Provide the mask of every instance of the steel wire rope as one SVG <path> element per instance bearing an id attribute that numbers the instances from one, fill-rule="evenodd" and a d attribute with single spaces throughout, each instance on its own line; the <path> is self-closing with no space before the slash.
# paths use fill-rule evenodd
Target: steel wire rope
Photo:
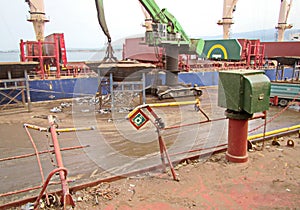
<path id="1" fill-rule="evenodd" d="M 271 122 L 277 118 L 284 112 L 295 102 L 298 97 L 299 99 L 300 93 L 299 91 L 298 95 L 296 95 L 290 103 L 283 109 L 268 120 L 262 124 L 258 126 L 255 128 L 254 128 L 247 133 L 249 133 L 253 132 L 257 130 L 262 127 Z"/>

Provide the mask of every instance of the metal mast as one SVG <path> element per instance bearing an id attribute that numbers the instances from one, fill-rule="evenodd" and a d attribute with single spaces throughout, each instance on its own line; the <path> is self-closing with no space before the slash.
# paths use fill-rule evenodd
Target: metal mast
<path id="1" fill-rule="evenodd" d="M 275 27 L 278 31 L 278 41 L 283 41 L 284 39 L 284 34 L 286 29 L 288 29 L 292 28 L 292 26 L 291 24 L 287 24 L 287 21 L 291 7 L 292 3 L 292 0 L 281 0 L 281 5 L 279 14 L 278 25 Z"/>
<path id="2" fill-rule="evenodd" d="M 30 17 L 27 19 L 28 21 L 33 23 L 35 33 L 37 42 L 38 41 L 43 41 L 44 39 L 44 28 L 45 22 L 49 22 L 49 19 L 46 18 L 44 8 L 44 1 L 42 0 L 25 0 L 25 2 L 29 4 L 30 9 L 29 14 L 30 12 Z"/>
<path id="3" fill-rule="evenodd" d="M 223 26 L 223 38 L 225 39 L 229 39 L 230 37 L 230 29 L 232 24 L 234 24 L 233 20 L 233 12 L 235 11 L 237 2 L 239 0 L 224 0 L 223 7 L 223 16 L 222 20 L 219 20 L 217 24 Z"/>

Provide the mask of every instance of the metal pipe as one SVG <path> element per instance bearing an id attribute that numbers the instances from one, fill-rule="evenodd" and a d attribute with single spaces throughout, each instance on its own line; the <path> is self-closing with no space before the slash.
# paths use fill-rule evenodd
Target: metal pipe
<path id="1" fill-rule="evenodd" d="M 24 129 L 25 128 L 27 135 L 28 135 L 32 145 L 34 149 L 38 164 L 41 177 L 42 181 L 43 184 L 44 182 L 44 175 L 42 166 L 38 152 L 37 148 L 29 131 L 27 127 L 25 125 Z M 47 204 L 49 204 L 48 194 L 46 191 L 46 196 Z"/>
<path id="2" fill-rule="evenodd" d="M 168 161 L 171 171 L 173 178 L 175 181 L 179 181 L 179 180 L 176 176 L 173 165 L 171 161 L 168 153 L 167 148 L 161 135 L 160 131 L 164 126 L 164 124 L 160 121 L 161 119 L 153 110 L 150 106 L 146 106 L 147 109 L 150 114 L 154 117 L 155 121 L 151 120 L 152 124 L 153 123 L 157 130 L 158 135 L 158 139 L 160 150 L 161 158 L 164 172 L 166 167 L 165 163 L 164 154 L 164 152 Z"/>
<path id="3" fill-rule="evenodd" d="M 39 195 L 36 200 L 35 204 L 34 205 L 34 209 L 37 209 L 39 202 L 45 191 L 53 175 L 58 172 L 61 174 L 61 173 L 66 177 L 68 173 L 67 169 L 63 167 L 58 167 L 60 168 L 55 169 L 49 173 L 48 177 L 47 177 L 46 181 L 43 185 L 43 187 Z"/>
<path id="4" fill-rule="evenodd" d="M 291 126 L 292 127 L 283 128 L 267 132 L 265 134 L 265 137 L 276 134 L 279 134 L 283 132 L 295 130 L 300 130 L 300 123 L 299 125 Z M 264 135 L 263 133 L 259 134 L 258 134 L 251 136 L 248 137 L 248 140 L 254 140 L 252 139 L 262 138 Z"/>
<path id="5" fill-rule="evenodd" d="M 17 156 L 9 157 L 0 159 L 0 162 L 5 161 L 11 160 L 24 158 L 34 156 L 37 154 L 35 153 L 29 153 L 31 154 L 26 154 Z M 78 146 L 70 147 L 62 148 L 59 150 L 64 151 L 72 150 L 85 148 L 90 146 L 88 145 L 84 145 L 86 146 Z M 55 151 L 53 150 L 46 150 L 38 152 L 38 154 L 52 153 Z"/>
<path id="6" fill-rule="evenodd" d="M 172 162 L 167 151 L 166 145 L 165 144 L 160 134 L 159 135 L 159 142 L 161 149 L 162 150 L 163 150 L 165 154 L 169 164 L 170 168 L 173 178 L 175 181 L 179 181 L 179 180 L 176 175 Z"/>
<path id="7" fill-rule="evenodd" d="M 8 192 L 6 193 L 0 194 L 0 197 L 4 197 L 14 195 L 21 193 L 28 192 L 34 190 L 40 189 L 42 186 L 37 186 L 29 188 L 28 188 L 12 192 Z M 1 210 L 1 205 L 0 208 Z"/>
<path id="8" fill-rule="evenodd" d="M 62 159 L 62 155 L 61 155 L 59 143 L 57 137 L 56 127 L 53 116 L 49 114 L 48 119 L 50 126 L 50 131 L 55 152 L 56 160 L 57 164 L 59 168 L 64 168 L 63 162 Z M 75 206 L 75 204 L 69 192 L 69 190 L 66 179 L 66 173 L 60 170 L 59 173 L 59 177 L 60 175 L 62 189 L 63 193 L 62 198 L 62 203 L 64 206 L 65 207 L 67 205 Z"/>
<path id="9" fill-rule="evenodd" d="M 36 186 L 28 188 L 22 189 L 17 191 L 9 192 L 1 194 L 0 193 L 0 197 L 4 197 L 18 194 L 31 191 L 39 189 L 43 187 L 43 185 L 38 185 L 40 186 Z M 56 185 L 61 184 L 60 182 L 49 182 L 48 185 Z M 68 180 L 68 182 L 74 182 L 74 180 Z M 0 210 L 1 208 L 3 206 L 0 206 Z"/>
<path id="10" fill-rule="evenodd" d="M 39 131 L 43 132 L 47 132 L 48 130 L 48 128 L 38 126 L 30 124 L 25 123 L 23 126 L 27 128 L 28 128 Z"/>
<path id="11" fill-rule="evenodd" d="M 73 132 L 84 131 L 95 130 L 95 127 L 91 126 L 91 127 L 74 128 L 58 128 L 57 127 L 56 132 L 64 133 L 62 132 Z M 25 124 L 23 125 L 34 130 L 40 131 L 43 132 L 48 132 L 49 130 L 49 128 L 43 127 L 38 126 L 30 124 Z"/>
<path id="12" fill-rule="evenodd" d="M 61 129 L 57 128 L 56 131 L 57 132 L 61 133 L 64 132 L 73 132 L 84 131 L 95 130 L 95 127 L 91 126 L 93 127 L 89 127 L 75 128 L 59 128 Z"/>

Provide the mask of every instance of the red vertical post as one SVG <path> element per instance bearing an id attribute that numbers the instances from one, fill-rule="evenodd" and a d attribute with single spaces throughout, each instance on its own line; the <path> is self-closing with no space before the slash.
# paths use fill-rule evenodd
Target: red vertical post
<path id="1" fill-rule="evenodd" d="M 248 119 L 235 119 L 229 118 L 228 139 L 228 148 L 226 154 L 226 159 L 231 162 L 238 163 L 240 163 L 247 162 L 248 158 L 247 149 L 248 126 Z"/>
<path id="2" fill-rule="evenodd" d="M 48 119 L 50 126 L 50 131 L 54 148 L 57 164 L 59 168 L 64 168 L 62 157 L 59 144 L 57 137 L 56 126 L 52 115 L 50 115 L 49 114 Z M 59 174 L 61 182 L 62 190 L 62 196 L 63 194 L 62 201 L 63 205 L 70 205 L 75 206 L 74 202 L 69 192 L 69 188 L 68 187 L 65 173 L 62 171 L 60 171 Z"/>
<path id="3" fill-rule="evenodd" d="M 166 167 L 164 155 L 163 141 L 161 136 L 162 135 L 158 134 L 158 138 L 160 150 L 161 159 L 163 168 L 163 172 L 166 172 Z"/>
<path id="4" fill-rule="evenodd" d="M 179 181 L 179 180 L 176 175 L 174 168 L 168 153 L 167 148 L 162 137 L 160 133 L 160 129 L 162 128 L 163 124 L 160 124 L 160 119 L 156 113 L 153 110 L 150 106 L 148 106 L 146 107 L 149 112 L 155 119 L 154 125 L 155 125 L 157 129 L 159 145 L 160 149 L 161 159 L 163 166 L 164 173 L 166 170 L 166 165 L 164 155 L 165 152 L 165 155 L 169 164 L 170 168 L 173 178 L 175 181 Z"/>
<path id="5" fill-rule="evenodd" d="M 43 54 L 42 43 L 39 39 L 38 44 L 38 57 L 40 65 L 41 75 L 42 79 L 45 79 L 45 72 L 44 65 Z"/>
<path id="6" fill-rule="evenodd" d="M 26 61 L 25 58 L 25 51 L 24 46 L 24 42 L 21 38 L 20 45 L 20 51 L 21 55 L 20 56 L 21 62 L 25 62 Z"/>
<path id="7" fill-rule="evenodd" d="M 60 52 L 59 45 L 60 47 L 59 42 L 60 39 L 59 39 L 57 34 L 53 34 L 55 35 L 54 38 L 54 47 L 55 51 L 54 49 L 55 54 L 56 66 L 56 78 L 60 78 L 61 73 L 60 72 L 60 61 L 59 50 Z"/>

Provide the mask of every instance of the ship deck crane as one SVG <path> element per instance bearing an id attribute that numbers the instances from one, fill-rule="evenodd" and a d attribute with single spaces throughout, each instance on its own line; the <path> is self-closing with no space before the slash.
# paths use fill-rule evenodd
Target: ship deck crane
<path id="1" fill-rule="evenodd" d="M 292 4 L 292 0 L 281 0 L 280 12 L 279 13 L 278 25 L 275 27 L 278 31 L 278 36 L 277 41 L 283 41 L 284 39 L 284 34 L 286 29 L 291 29 L 292 27 L 292 25 L 291 24 L 287 24 L 287 21 Z"/>
<path id="2" fill-rule="evenodd" d="M 30 12 L 30 17 L 27 19 L 28 21 L 33 23 L 35 33 L 37 42 L 38 41 L 44 41 L 44 26 L 46 22 L 49 22 L 49 19 L 47 19 L 45 14 L 44 7 L 44 1 L 42 0 L 25 0 L 26 3 L 28 3 L 30 9 L 29 14 Z"/>
<path id="3" fill-rule="evenodd" d="M 152 18 L 152 31 L 149 27 L 146 29 L 145 38 L 146 43 L 150 46 L 157 46 L 165 48 L 166 68 L 167 72 L 166 77 L 166 86 L 161 88 L 157 88 L 157 92 L 161 99 L 168 95 L 172 97 L 178 97 L 183 95 L 190 91 L 192 92 L 199 91 L 192 88 L 182 87 L 178 82 L 178 57 L 180 53 L 189 54 L 196 54 L 201 55 L 204 47 L 204 41 L 201 39 L 190 39 L 183 29 L 180 24 L 172 14 L 165 9 L 161 10 L 154 0 L 139 0 L 140 3 L 145 9 Z M 110 37 L 106 23 L 104 15 L 103 4 L 103 0 L 95 0 L 98 13 L 98 19 L 101 27 L 104 33 L 107 37 L 110 45 Z"/>
<path id="4" fill-rule="evenodd" d="M 150 16 L 151 16 L 153 24 L 153 30 L 146 30 L 146 40 L 147 44 L 152 45 L 166 45 L 175 44 L 180 47 L 181 51 L 185 51 L 185 53 L 196 53 L 199 55 L 201 54 L 204 46 L 204 41 L 201 39 L 190 39 L 188 35 L 185 32 L 180 24 L 173 15 L 169 12 L 165 8 L 161 10 L 155 2 L 154 0 L 139 0 L 140 3 Z M 106 22 L 104 12 L 103 4 L 103 0 L 95 0 L 98 16 L 99 23 L 102 29 L 108 40 L 108 43 L 111 43 L 111 38 Z"/>
<path id="5" fill-rule="evenodd" d="M 229 39 L 230 37 L 230 29 L 232 24 L 234 24 L 233 19 L 233 11 L 234 13 L 236 9 L 236 5 L 238 1 L 239 0 L 224 0 L 223 7 L 223 16 L 222 20 L 219 20 L 217 24 L 223 26 L 223 38 L 225 39 Z"/>

